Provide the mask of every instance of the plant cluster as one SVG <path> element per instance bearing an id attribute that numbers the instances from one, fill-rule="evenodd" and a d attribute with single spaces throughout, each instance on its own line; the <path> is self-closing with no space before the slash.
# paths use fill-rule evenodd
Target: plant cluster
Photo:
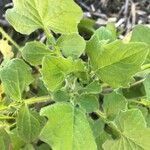
<path id="1" fill-rule="evenodd" d="M 88 20 L 82 19 L 83 15 L 82 11 L 78 5 L 72 0 L 13 0 L 14 7 L 6 11 L 6 17 L 9 23 L 21 34 L 30 34 L 39 28 L 45 32 L 46 42 L 34 41 L 27 42 L 23 47 L 18 46 L 0 27 L 0 32 L 3 38 L 0 42 L 0 48 L 3 55 L 3 61 L 0 68 L 0 80 L 1 78 L 0 93 L 1 98 L 0 107 L 0 149 L 3 150 L 67 150 L 150 150 L 150 82 L 150 51 L 150 28 L 143 25 L 137 25 L 130 34 L 123 39 L 119 39 L 119 34 L 113 24 L 109 24 L 105 27 L 101 27 L 96 30 L 92 27 L 93 24 Z M 80 27 L 93 35 L 87 41 L 77 32 Z M 16 47 L 16 51 L 12 52 L 9 43 Z"/>

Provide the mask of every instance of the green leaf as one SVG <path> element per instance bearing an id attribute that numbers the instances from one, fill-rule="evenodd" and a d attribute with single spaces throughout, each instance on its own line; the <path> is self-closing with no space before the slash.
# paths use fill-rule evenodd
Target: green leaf
<path id="1" fill-rule="evenodd" d="M 81 90 L 82 93 L 89 94 L 99 94 L 102 90 L 101 86 L 99 82 L 100 81 L 94 81 L 92 82 L 82 89 Z"/>
<path id="2" fill-rule="evenodd" d="M 56 0 L 58 1 L 50 0 L 43 0 L 45 1 L 37 0 L 14 0 L 14 8 L 7 10 L 6 15 L 6 17 L 9 22 L 15 29 L 17 31 L 23 34 L 29 34 L 36 30 L 40 28 L 45 29 L 49 28 L 55 32 L 60 33 L 72 33 L 77 32 L 77 24 L 79 23 L 82 16 L 82 12 L 79 6 L 75 4 L 76 3 L 72 0 Z"/>
<path id="3" fill-rule="evenodd" d="M 52 53 L 48 47 L 45 47 L 47 46 L 39 42 L 35 41 L 34 42 L 30 42 L 25 45 L 22 49 L 21 51 L 22 53 L 23 58 L 28 62 L 33 65 L 41 65 L 42 63 L 42 61 L 43 57 L 47 55 L 51 55 Z"/>
<path id="4" fill-rule="evenodd" d="M 111 120 L 115 118 L 116 116 L 117 115 L 118 115 L 121 110 L 125 110 L 127 107 L 127 102 L 124 96 L 116 92 L 113 92 L 104 96 L 103 104 L 103 108 L 106 115 L 108 119 L 112 119 Z"/>
<path id="5" fill-rule="evenodd" d="M 56 44 L 59 46 L 62 51 L 62 52 L 65 57 L 69 57 L 70 56 L 74 58 L 76 58 L 80 57 L 83 52 L 84 52 L 86 44 L 84 39 L 78 34 L 74 33 L 75 34 L 69 34 L 60 36 Z"/>
<path id="6" fill-rule="evenodd" d="M 147 76 L 143 84 L 144 84 L 144 86 L 146 94 L 146 98 L 150 100 L 150 74 L 148 75 Z"/>
<path id="7" fill-rule="evenodd" d="M 13 149 L 18 150 L 16 149 L 21 149 L 21 147 L 23 147 L 26 143 L 19 137 L 16 127 L 15 129 L 11 130 L 10 135 L 9 133 L 12 143 L 12 145 Z"/>
<path id="8" fill-rule="evenodd" d="M 3 150 L 8 150 L 12 148 L 10 136 L 8 134 L 5 130 L 6 129 L 1 128 L 0 131 L 0 149 Z"/>
<path id="9" fill-rule="evenodd" d="M 17 121 L 17 126 L 18 134 L 23 141 L 24 139 L 24 142 L 29 143 L 33 142 L 36 138 L 38 138 L 39 135 L 43 126 L 43 117 L 39 116 L 38 116 L 37 112 L 36 115 L 34 112 L 30 112 L 30 110 L 29 110 L 27 105 L 23 105 L 20 109 L 18 114 Z"/>
<path id="10" fill-rule="evenodd" d="M 84 94 L 80 96 L 79 95 L 78 101 L 79 105 L 86 110 L 86 112 L 90 113 L 98 110 L 99 108 L 99 103 L 98 98 L 94 95 Z"/>
<path id="11" fill-rule="evenodd" d="M 78 26 L 78 28 L 80 35 L 86 36 L 84 37 L 87 39 L 89 39 L 94 32 L 96 30 L 94 28 L 95 22 L 96 21 L 89 18 L 83 18 L 80 22 Z"/>
<path id="12" fill-rule="evenodd" d="M 74 108 L 70 104 L 64 103 L 58 103 L 51 106 L 46 107 L 41 110 L 41 115 L 47 116 L 48 117 L 48 121 L 41 133 L 40 138 L 43 141 L 47 143 L 55 150 L 86 150 L 88 149 L 93 150 L 97 150 L 93 135 L 86 117 L 83 111 L 79 110 L 80 109 Z"/>
<path id="13" fill-rule="evenodd" d="M 35 149 L 32 144 L 26 144 L 24 148 L 20 149 L 23 150 L 35 150 Z"/>
<path id="14" fill-rule="evenodd" d="M 150 39 L 149 41 L 150 37 L 150 27 L 143 25 L 136 25 L 133 30 L 132 32 L 131 41 L 132 42 L 143 42 L 147 44 L 148 44 L 149 48 L 150 51 Z M 150 52 L 148 56 L 148 60 L 150 63 Z"/>
<path id="15" fill-rule="evenodd" d="M 97 149 L 99 150 L 103 150 L 102 145 L 106 140 L 110 138 L 110 135 L 109 134 L 105 132 L 104 127 L 105 129 L 105 125 L 104 122 L 100 119 L 96 120 L 90 120 L 90 124 L 94 135 L 97 146 Z"/>
<path id="16" fill-rule="evenodd" d="M 16 100 L 21 100 L 22 98 L 22 93 L 25 89 L 33 80 L 31 73 L 31 69 L 23 60 L 16 58 L 11 60 L 2 68 L 2 70 L 0 72 L 1 80 L 4 87 L 4 90 L 7 95 L 10 96 L 11 99 Z"/>
<path id="17" fill-rule="evenodd" d="M 80 72 L 84 71 L 84 66 L 81 61 L 77 60 L 78 61 L 73 61 L 72 59 L 68 58 L 67 59 L 62 57 L 49 56 L 45 56 L 47 57 L 44 57 L 42 65 L 42 69 L 41 71 L 43 80 L 47 88 L 51 91 L 55 91 L 61 88 L 62 84 L 64 81 L 67 75 L 73 72 Z"/>
<path id="18" fill-rule="evenodd" d="M 54 101 L 58 102 L 69 101 L 70 101 L 70 97 L 68 92 L 65 90 L 61 89 L 53 93 L 53 97 Z"/>
<path id="19" fill-rule="evenodd" d="M 99 46 L 99 51 L 97 51 L 98 49 L 98 47 L 94 53 L 93 51 L 96 49 L 91 49 L 91 47 L 88 51 L 88 54 L 90 58 L 94 65 L 94 69 L 96 73 L 102 81 L 106 83 L 115 88 L 122 87 L 127 87 L 132 78 L 132 80 L 133 80 L 132 76 L 136 74 L 137 72 L 141 70 L 141 66 L 144 62 L 147 56 L 149 50 L 147 45 L 143 43 L 133 43 L 125 44 L 120 41 L 115 41 L 109 44 L 101 45 Z M 98 53 L 96 57 L 95 53 L 96 52 Z"/>
<path id="20" fill-rule="evenodd" d="M 146 127 L 146 123 L 142 114 L 140 110 L 136 109 L 132 109 L 127 111 L 122 111 L 116 118 L 114 121 L 114 122 L 116 126 L 120 132 L 120 138 L 117 139 L 107 140 L 103 145 L 104 150 L 124 150 L 122 149 L 131 150 L 135 149 L 138 150 L 149 150 L 150 146 L 150 141 L 149 143 L 150 135 L 150 129 Z"/>
<path id="21" fill-rule="evenodd" d="M 102 28 L 97 29 L 94 34 L 91 38 L 87 43 L 86 50 L 87 53 L 90 58 L 91 64 L 92 62 L 93 67 L 97 68 L 98 67 L 96 62 L 98 62 L 100 57 L 101 57 L 101 50 L 103 49 L 102 46 L 106 44 L 115 40 L 113 33 L 111 31 L 104 27 L 100 27 Z"/>

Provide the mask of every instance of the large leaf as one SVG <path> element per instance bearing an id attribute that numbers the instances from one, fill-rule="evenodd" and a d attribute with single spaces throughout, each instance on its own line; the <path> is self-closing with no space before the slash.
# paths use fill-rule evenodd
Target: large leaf
<path id="1" fill-rule="evenodd" d="M 15 58 L 17 59 L 13 59 L 6 64 L 2 69 L 0 72 L 1 80 L 4 87 L 4 89 L 5 93 L 9 96 L 14 100 L 21 100 L 22 98 L 22 93 L 25 89 L 33 80 L 32 76 L 31 75 L 31 69 L 23 60 L 19 59 Z"/>
<path id="2" fill-rule="evenodd" d="M 64 81 L 66 76 L 72 72 L 76 72 L 85 70 L 84 69 L 84 65 L 79 61 L 75 61 L 75 63 L 72 59 L 68 58 L 67 59 L 62 57 L 49 56 L 45 56 L 47 57 L 44 57 L 42 65 L 42 69 L 41 71 L 43 80 L 47 88 L 51 91 L 55 91 L 59 89 Z"/>
<path id="3" fill-rule="evenodd" d="M 43 0 L 45 1 L 37 0 L 13 0 L 14 4 L 14 8 L 7 10 L 6 15 L 7 19 L 10 23 L 15 29 L 17 31 L 23 34 L 29 34 L 39 28 L 45 29 L 49 28 L 55 32 L 62 33 L 72 33 L 77 32 L 77 25 L 79 22 L 82 16 L 82 12 L 80 8 L 75 4 L 73 0 Z"/>
<path id="4" fill-rule="evenodd" d="M 47 46 L 39 42 L 35 41 L 34 42 L 30 42 L 25 45 L 21 51 L 22 53 L 23 58 L 28 62 L 33 65 L 41 65 L 43 57 L 47 55 L 53 54 L 52 53 L 48 47 L 45 47 Z"/>
<path id="5" fill-rule="evenodd" d="M 93 135 L 86 117 L 84 113 L 80 110 L 76 108 L 74 108 L 69 104 L 62 103 L 58 103 L 51 106 L 46 107 L 41 110 L 41 115 L 47 116 L 48 117 L 48 121 L 41 133 L 40 138 L 43 141 L 47 143 L 51 146 L 53 150 L 86 150 L 88 149 L 93 150 L 97 150 Z"/>
<path id="6" fill-rule="evenodd" d="M 120 138 L 117 139 L 107 140 L 103 145 L 104 150 L 125 150 L 123 149 L 130 150 L 149 150 L 150 146 L 150 141 L 149 143 L 150 135 L 150 129 L 146 127 L 146 123 L 142 114 L 140 110 L 136 109 L 130 109 L 132 110 L 125 111 L 120 113 L 117 117 L 114 122 L 117 129 L 119 130 L 120 134 Z"/>
<path id="7" fill-rule="evenodd" d="M 17 119 L 17 126 L 18 134 L 24 142 L 28 143 L 32 142 L 37 138 L 38 138 L 39 135 L 43 125 L 44 121 L 43 117 L 39 116 L 38 115 L 37 113 L 33 112 L 31 112 L 28 108 L 28 106 L 24 105 L 20 108 Z"/>
<path id="8" fill-rule="evenodd" d="M 87 47 L 87 51 L 95 71 L 99 77 L 103 82 L 107 83 L 113 87 L 117 88 L 123 86 L 123 87 L 127 87 L 129 82 L 131 81 L 133 75 L 134 75 L 139 71 L 141 70 L 141 66 L 144 62 L 148 54 L 149 50 L 147 45 L 143 43 L 133 43 L 125 44 L 120 41 L 115 41 L 109 44 L 106 44 L 102 45 L 101 42 L 97 43 L 99 41 L 93 41 L 93 42 L 88 44 L 93 44 L 88 46 Z M 91 46 L 96 42 L 98 46 Z M 95 54 L 96 51 L 96 56 Z"/>
<path id="9" fill-rule="evenodd" d="M 80 57 L 83 52 L 84 52 L 86 44 L 84 39 L 78 34 L 74 33 L 75 34 L 63 35 L 58 39 L 57 44 L 59 46 L 62 51 L 63 55 L 67 57 L 72 56 L 70 57 L 76 58 Z"/>
<path id="10" fill-rule="evenodd" d="M 114 119 L 118 114 L 121 110 L 125 110 L 127 106 L 127 102 L 125 98 L 125 97 L 120 94 L 116 92 L 113 92 L 104 96 L 103 104 L 103 108 L 105 113 L 109 120 L 110 119 Z"/>

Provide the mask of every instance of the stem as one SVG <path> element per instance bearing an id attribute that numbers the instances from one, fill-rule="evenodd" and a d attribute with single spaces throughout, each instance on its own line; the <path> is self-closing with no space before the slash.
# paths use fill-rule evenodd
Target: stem
<path id="1" fill-rule="evenodd" d="M 145 106 L 146 107 L 150 108 L 150 101 L 148 100 L 141 99 L 140 101 L 138 100 L 130 100 L 131 103 L 133 103 Z"/>
<path id="2" fill-rule="evenodd" d="M 44 31 L 45 33 L 49 44 L 52 44 L 53 47 L 55 44 L 54 38 L 52 34 L 50 33 L 49 29 L 45 28 Z"/>
<path id="3" fill-rule="evenodd" d="M 47 95 L 49 96 L 35 97 L 29 99 L 25 99 L 24 101 L 27 105 L 31 105 L 37 103 L 41 103 L 45 102 L 50 101 L 51 97 L 52 96 Z"/>
<path id="4" fill-rule="evenodd" d="M 146 64 L 142 66 L 141 67 L 142 70 L 150 69 L 150 64 Z"/>
<path id="5" fill-rule="evenodd" d="M 102 112 L 99 110 L 97 110 L 96 113 L 104 122 L 104 123 L 108 125 L 108 126 L 111 130 L 112 131 L 111 134 L 117 138 L 119 138 L 121 135 L 121 133 L 113 122 L 108 120 L 106 115 Z"/>
<path id="6" fill-rule="evenodd" d="M 19 50 L 20 48 L 18 44 L 4 31 L 3 28 L 0 27 L 0 33 L 9 41 Z"/>
<path id="7" fill-rule="evenodd" d="M 16 119 L 14 117 L 6 116 L 0 116 L 0 120 L 9 120 Z"/>

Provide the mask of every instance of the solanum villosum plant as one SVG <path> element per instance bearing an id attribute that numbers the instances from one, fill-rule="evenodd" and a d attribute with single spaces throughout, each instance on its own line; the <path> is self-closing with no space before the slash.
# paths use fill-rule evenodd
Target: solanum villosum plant
<path id="1" fill-rule="evenodd" d="M 0 31 L 3 39 L 0 43 L 0 48 L 3 55 L 3 61 L 0 68 L 1 89 L 0 116 L 0 150 L 98 150 L 150 150 L 150 66 L 150 28 L 143 25 L 137 25 L 130 34 L 123 39 L 119 39 L 115 28 L 111 23 L 104 27 L 100 27 L 96 31 L 86 19 L 82 19 L 83 14 L 79 6 L 72 0 L 13 0 L 14 7 L 6 11 L 6 18 L 16 31 L 28 35 L 39 29 L 43 31 L 45 35 L 46 41 L 42 42 L 37 40 L 28 42 L 23 47 L 19 46 L 0 28 Z M 92 35 L 90 39 L 86 41 L 77 30 L 82 27 L 88 29 Z M 17 54 L 13 54 L 7 42 L 9 42 L 18 49 Z"/>

